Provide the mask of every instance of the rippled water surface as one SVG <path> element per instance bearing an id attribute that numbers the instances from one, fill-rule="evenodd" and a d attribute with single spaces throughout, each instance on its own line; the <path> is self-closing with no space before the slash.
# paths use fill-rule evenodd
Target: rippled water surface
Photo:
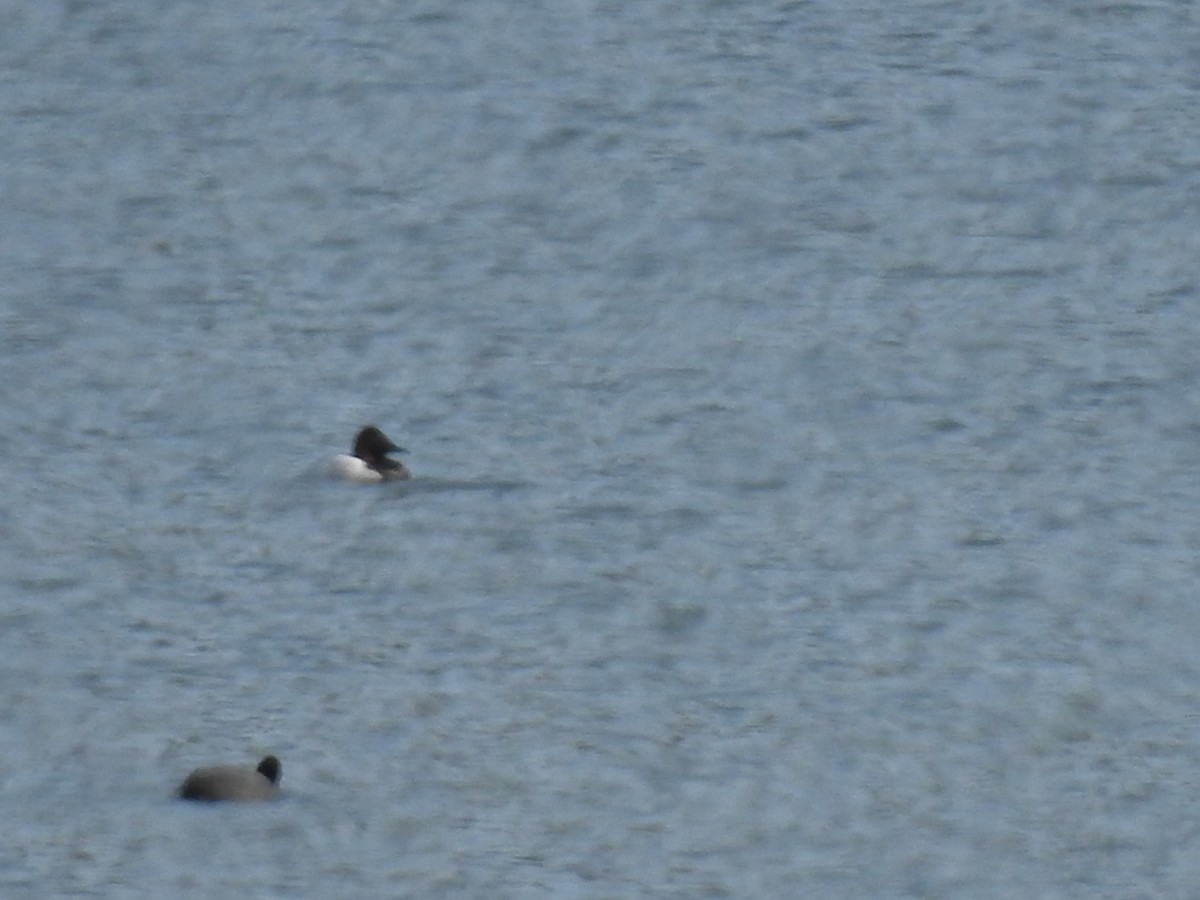
<path id="1" fill-rule="evenodd" d="M 1200 876 L 1197 551 L 1200 547 L 1198 293 L 1200 15 L 1187 3 L 650 3 L 77 2 L 16 3 L 0 13 L 0 711 L 0 894 L 6 897 L 920 897 L 1190 897 Z M 262 806 L 192 807 L 170 797 L 195 765 L 256 760 L 269 751 L 283 759 L 285 799 Z M 370 420 L 408 448 L 412 482 L 365 487 L 333 482 L 324 466 Z"/>

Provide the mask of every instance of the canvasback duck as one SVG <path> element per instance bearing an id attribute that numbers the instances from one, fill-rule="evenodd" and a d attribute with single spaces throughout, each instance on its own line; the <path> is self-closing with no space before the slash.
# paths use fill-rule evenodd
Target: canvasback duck
<path id="1" fill-rule="evenodd" d="M 198 801 L 250 801 L 272 799 L 280 793 L 281 764 L 276 757 L 269 755 L 261 760 L 256 768 L 238 765 L 224 765 L 200 768 L 193 771 L 178 788 L 178 796 L 184 799 Z"/>

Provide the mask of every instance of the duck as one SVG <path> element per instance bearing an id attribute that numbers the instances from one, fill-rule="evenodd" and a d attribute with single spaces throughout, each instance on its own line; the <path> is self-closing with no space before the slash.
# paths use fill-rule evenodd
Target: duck
<path id="1" fill-rule="evenodd" d="M 410 479 L 410 472 L 403 464 L 386 455 L 393 452 L 407 452 L 404 448 L 397 445 L 374 425 L 367 425 L 358 432 L 354 441 L 352 455 L 342 453 L 333 459 L 333 471 L 347 480 L 364 483 Z"/>
<path id="2" fill-rule="evenodd" d="M 177 790 L 178 796 L 185 800 L 212 802 L 217 801 L 252 801 L 272 799 L 280 794 L 279 783 L 282 772 L 280 761 L 274 755 L 268 755 L 261 760 L 256 768 L 240 765 L 222 765 L 199 768 L 190 773 Z"/>

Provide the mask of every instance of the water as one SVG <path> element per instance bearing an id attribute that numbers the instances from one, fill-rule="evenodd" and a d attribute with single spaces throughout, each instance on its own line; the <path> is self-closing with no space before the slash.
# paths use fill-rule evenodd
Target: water
<path id="1" fill-rule="evenodd" d="M 1186 897 L 1197 882 L 1197 526 L 1200 403 L 1196 400 L 1197 14 L 1184 3 L 480 3 L 37 3 L 0 10 L 2 209 L 0 216 L 0 817 L 0 889 L 5 897 Z M 194 765 L 255 760 L 268 751 L 283 759 L 286 800 L 261 807 L 192 808 L 170 794 Z M 412 483 L 366 488 L 331 482 L 321 465 L 370 420 L 411 449 Z"/>

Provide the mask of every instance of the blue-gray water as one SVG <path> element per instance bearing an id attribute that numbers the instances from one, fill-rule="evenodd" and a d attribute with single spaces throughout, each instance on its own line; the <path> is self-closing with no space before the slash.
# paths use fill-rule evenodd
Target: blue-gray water
<path id="1" fill-rule="evenodd" d="M 23 897 L 887 898 L 1190 897 L 1200 881 L 1200 618 L 1199 13 L 1183 2 L 460 2 L 74 2 L 6 3 L 0 19 L 0 727 L 0 896 Z M 282 757 L 287 798 L 269 806 L 194 808 L 170 791 L 197 764 L 252 761 L 269 751 Z M 330 481 L 322 466 L 369 420 L 410 448 L 411 484 L 362 487 Z"/>

